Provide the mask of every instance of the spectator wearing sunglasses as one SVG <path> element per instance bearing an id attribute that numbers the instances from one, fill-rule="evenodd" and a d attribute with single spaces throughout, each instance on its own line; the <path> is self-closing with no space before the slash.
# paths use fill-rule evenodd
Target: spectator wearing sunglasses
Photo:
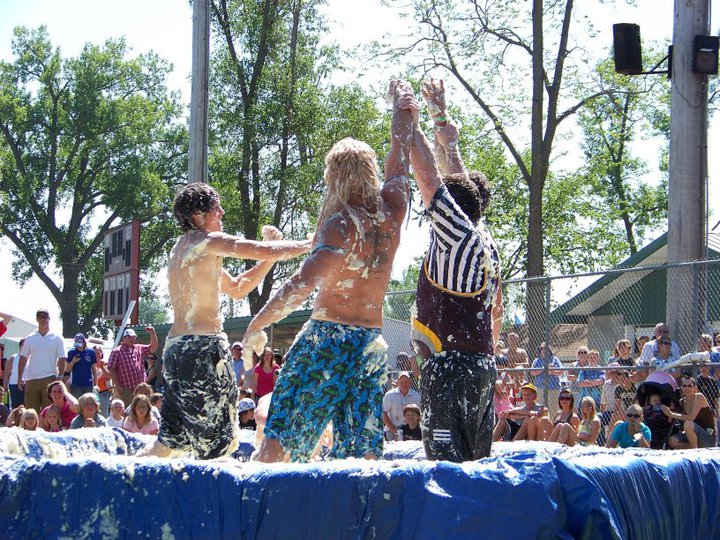
<path id="1" fill-rule="evenodd" d="M 715 422 L 713 412 L 705 396 L 698 391 L 695 379 L 691 377 L 686 376 L 681 379 L 682 398 L 680 400 L 680 412 L 675 412 L 663 405 L 663 412 L 669 418 L 683 421 L 683 431 L 670 437 L 667 442 L 670 448 L 677 449 L 704 448 L 715 446 Z"/>
<path id="2" fill-rule="evenodd" d="M 617 423 L 614 428 L 606 444 L 606 448 L 622 447 L 620 448 L 639 447 L 650 448 L 650 442 L 652 437 L 650 429 L 641 421 L 643 416 L 642 408 L 638 404 L 633 404 L 627 408 L 625 414 L 626 420 Z"/>
<path id="3" fill-rule="evenodd" d="M 651 361 L 659 356 L 660 352 L 659 343 L 662 339 L 670 340 L 670 331 L 668 326 L 664 323 L 658 323 L 655 328 L 654 339 L 646 343 L 643 347 L 642 352 L 638 361 L 638 365 L 651 365 Z M 672 361 L 678 360 L 681 354 L 680 349 L 677 343 L 672 340 L 669 353 Z"/>

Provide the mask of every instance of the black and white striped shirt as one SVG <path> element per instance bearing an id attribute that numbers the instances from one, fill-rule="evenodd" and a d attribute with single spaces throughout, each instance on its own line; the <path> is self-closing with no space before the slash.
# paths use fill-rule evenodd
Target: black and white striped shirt
<path id="1" fill-rule="evenodd" d="M 487 278 L 494 282 L 499 276 L 499 257 L 495 243 L 485 225 L 482 221 L 476 226 L 463 212 L 449 193 L 445 185 L 441 185 L 436 192 L 427 211 L 431 222 L 430 243 L 426 260 L 428 275 L 435 283 L 451 291 L 461 293 L 476 293 L 485 287 Z"/>

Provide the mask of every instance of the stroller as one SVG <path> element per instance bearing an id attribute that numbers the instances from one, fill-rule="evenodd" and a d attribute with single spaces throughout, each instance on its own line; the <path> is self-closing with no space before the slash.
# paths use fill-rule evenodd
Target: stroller
<path id="1" fill-rule="evenodd" d="M 643 420 L 652 433 L 651 448 L 656 449 L 664 449 L 670 435 L 674 432 L 675 422 L 669 422 L 667 417 L 661 411 L 651 409 L 649 399 L 652 394 L 658 394 L 661 400 L 661 404 L 670 407 L 677 389 L 677 382 L 670 374 L 660 371 L 654 371 L 648 375 L 647 379 L 638 386 L 636 393 L 637 402 L 643 409 Z"/>

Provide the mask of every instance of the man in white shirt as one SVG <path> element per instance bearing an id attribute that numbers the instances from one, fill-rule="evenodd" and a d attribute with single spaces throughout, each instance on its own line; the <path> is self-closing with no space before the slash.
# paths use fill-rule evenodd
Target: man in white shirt
<path id="1" fill-rule="evenodd" d="M 389 440 L 394 440 L 398 427 L 406 423 L 403 413 L 404 407 L 409 404 L 414 404 L 419 405 L 421 400 L 419 393 L 411 388 L 411 380 L 409 372 L 404 371 L 399 373 L 396 387 L 386 393 L 383 399 L 383 420 L 385 428 L 385 437 Z"/>
<path id="2" fill-rule="evenodd" d="M 48 384 L 56 380 L 60 374 L 65 372 L 66 358 L 62 338 L 49 331 L 50 316 L 47 309 L 41 308 L 36 311 L 36 320 L 38 324 L 38 330 L 25 338 L 25 342 L 20 353 L 20 359 L 18 369 L 18 386 L 25 391 L 25 404 L 26 410 L 32 408 L 39 412 L 43 408 L 51 403 L 47 390 Z"/>
<path id="3" fill-rule="evenodd" d="M 663 321 L 655 326 L 655 330 L 654 339 L 647 342 L 644 346 L 637 364 L 640 365 L 650 365 L 652 360 L 659 355 L 658 341 L 663 337 L 669 338 L 670 331 L 668 326 Z M 679 359 L 681 355 L 679 346 L 675 341 L 671 341 L 671 357 L 670 361 L 675 361 Z"/>

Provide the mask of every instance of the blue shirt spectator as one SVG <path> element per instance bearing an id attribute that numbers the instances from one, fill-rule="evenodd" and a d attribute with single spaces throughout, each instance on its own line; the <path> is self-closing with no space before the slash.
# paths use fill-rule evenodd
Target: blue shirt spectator
<path id="1" fill-rule="evenodd" d="M 550 373 L 547 377 L 547 382 L 546 380 L 546 376 L 544 371 L 545 361 L 543 357 L 539 357 L 534 360 L 531 369 L 531 373 L 534 377 L 535 381 L 535 386 L 540 390 L 547 387 L 550 390 L 559 390 L 561 387 L 559 375 L 553 373 L 553 372 L 563 368 L 562 364 L 556 356 L 551 354 L 549 364 Z M 533 368 L 537 371 L 532 371 Z"/>

